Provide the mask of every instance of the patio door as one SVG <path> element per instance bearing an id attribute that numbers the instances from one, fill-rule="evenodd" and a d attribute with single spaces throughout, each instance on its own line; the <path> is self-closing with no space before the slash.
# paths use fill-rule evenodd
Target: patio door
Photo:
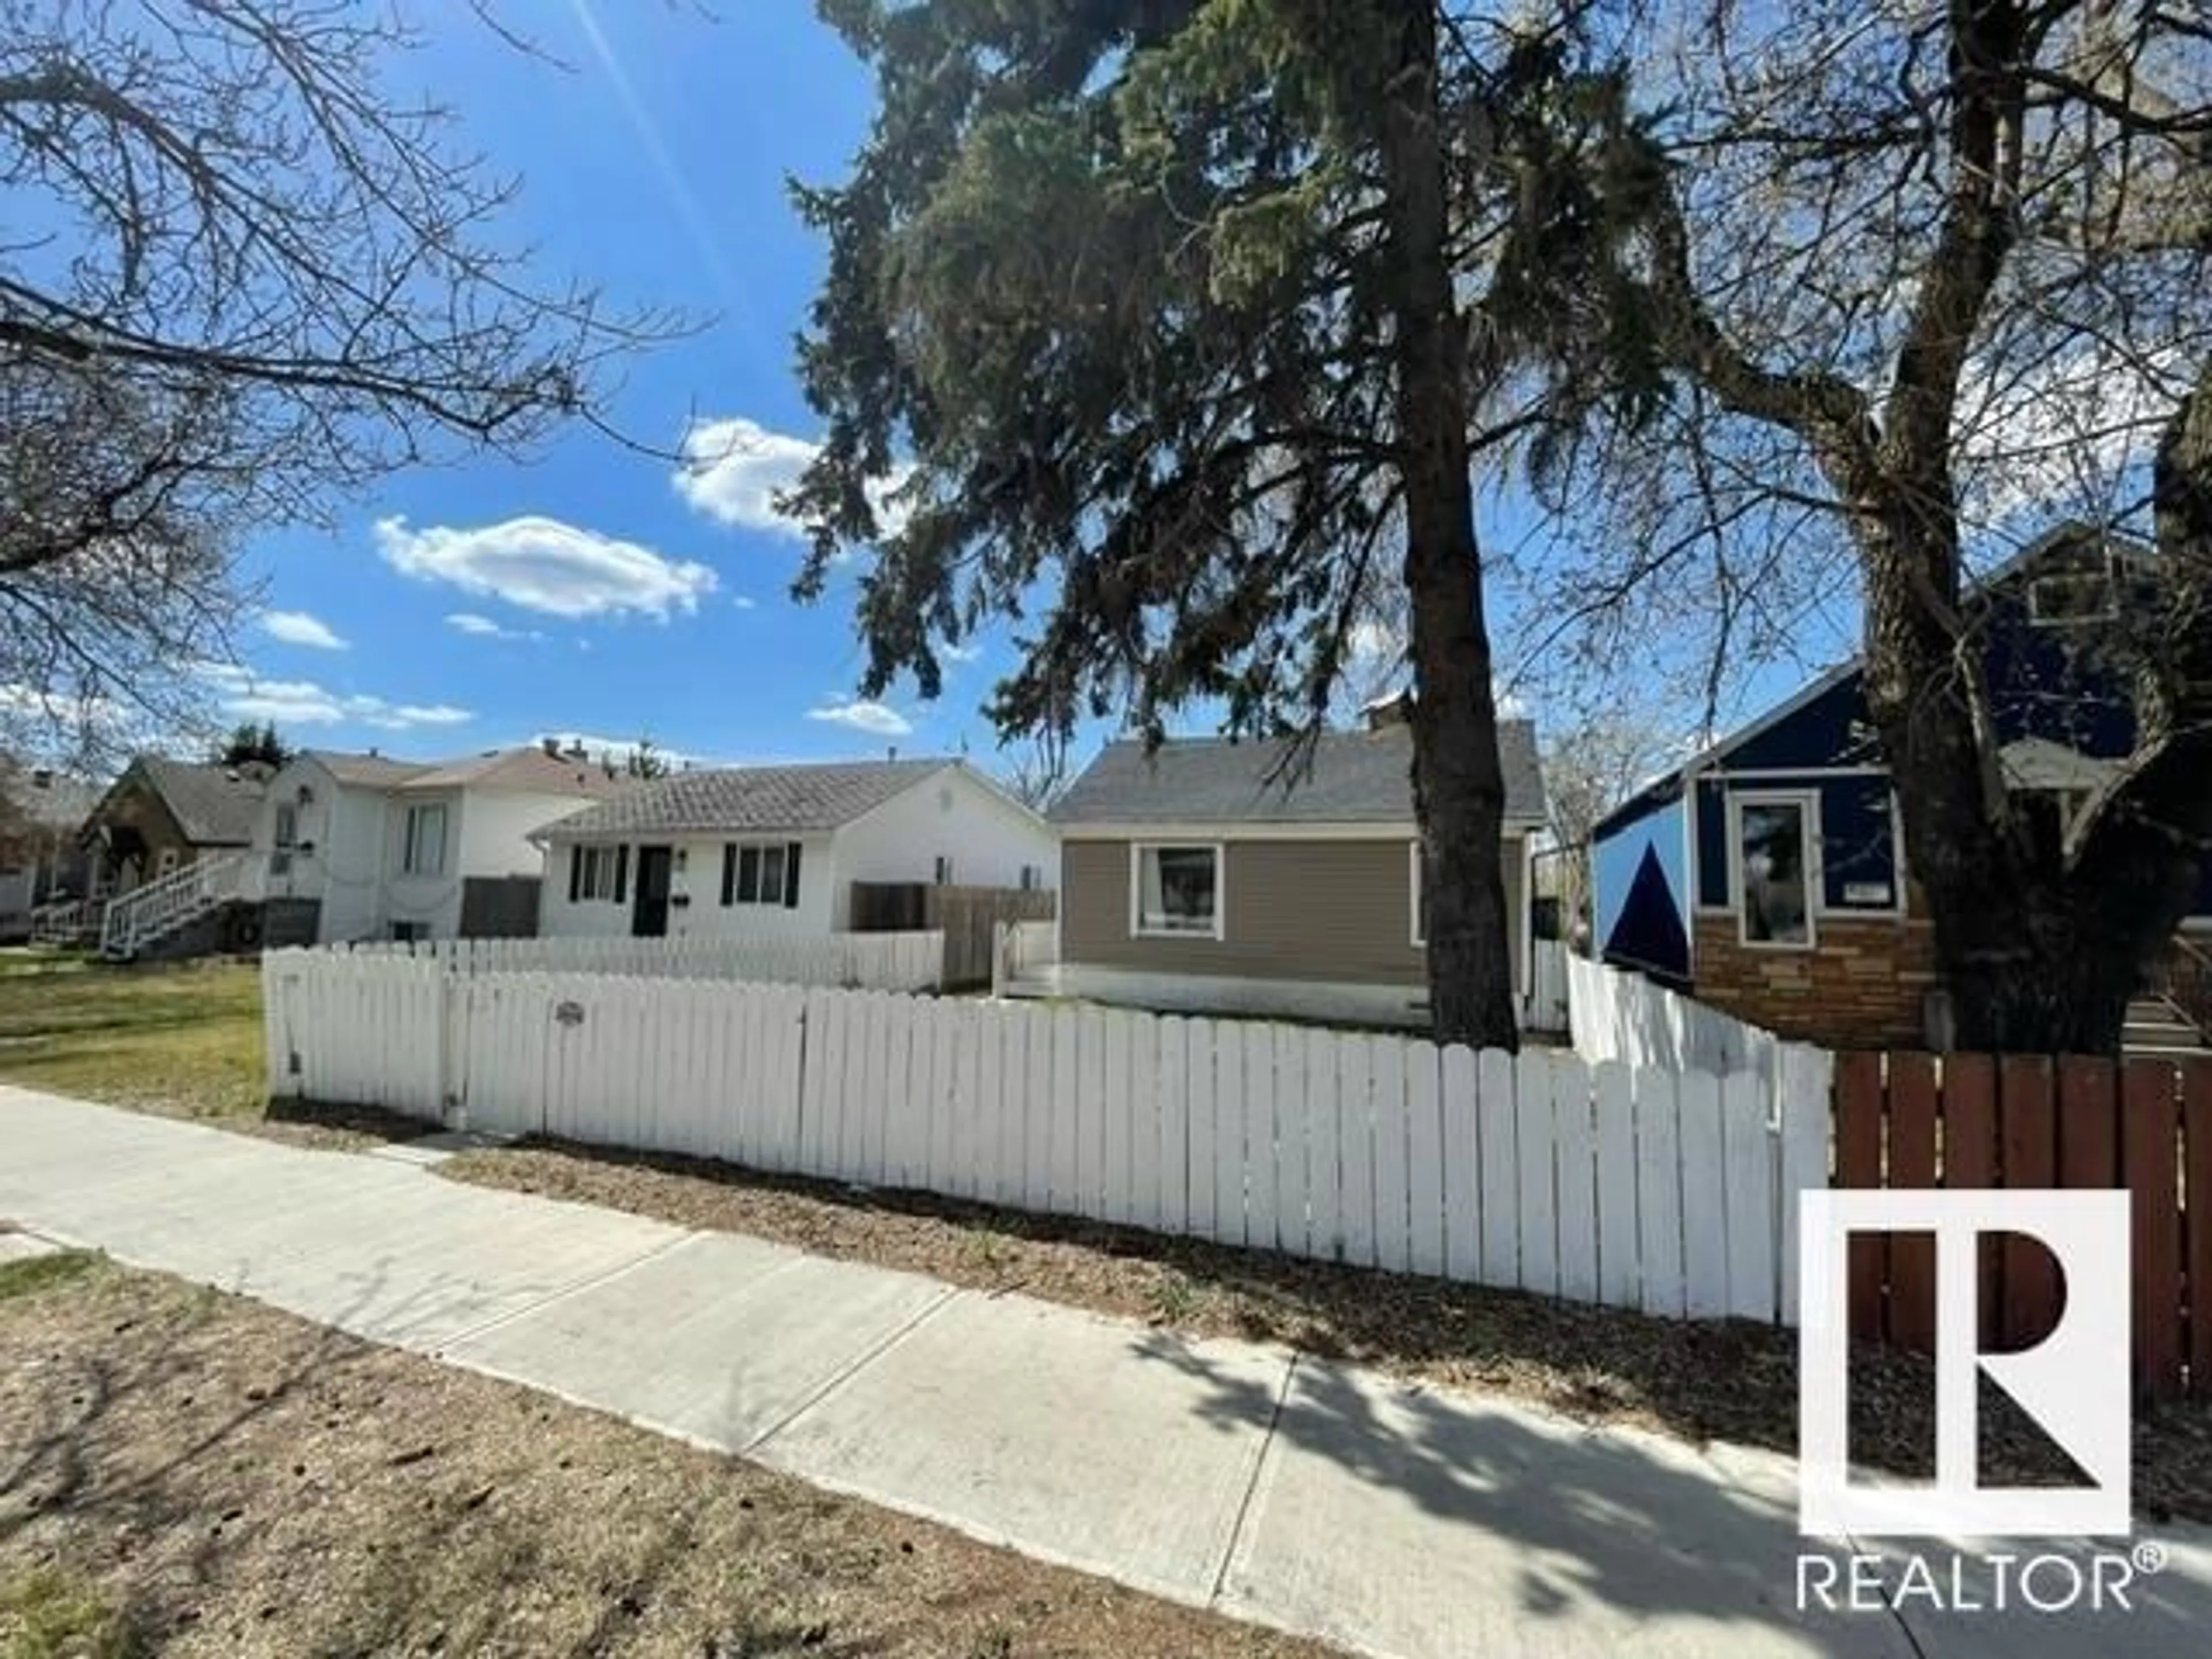
<path id="1" fill-rule="evenodd" d="M 668 931 L 672 852 L 669 846 L 642 846 L 639 847 L 633 913 L 633 937 L 654 938 L 665 936 Z"/>

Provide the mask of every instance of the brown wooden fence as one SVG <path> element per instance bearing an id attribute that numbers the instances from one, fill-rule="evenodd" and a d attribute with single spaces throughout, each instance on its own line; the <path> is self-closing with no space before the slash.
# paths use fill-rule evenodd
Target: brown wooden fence
<path id="1" fill-rule="evenodd" d="M 2125 1060 L 1858 1053 L 1837 1057 L 1834 1185 L 1843 1188 L 2129 1188 L 2133 1200 L 2133 1321 L 2137 1386 L 2149 1396 L 2212 1395 L 2212 1056 Z M 1853 1238 L 1850 1267 L 1850 1317 L 1855 1337 L 1926 1352 L 1934 1344 L 1935 1279 L 1933 1240 L 1899 1234 Z M 2055 1263 L 2039 1245 L 2017 1237 L 1984 1240 L 1980 1268 L 1983 1347 L 1990 1350 L 2031 1346 L 2053 1328 L 2067 1297 L 2122 1294 L 2122 1286 L 2063 1285 Z"/>
<path id="2" fill-rule="evenodd" d="M 851 884 L 851 927 L 854 932 L 941 931 L 945 942 L 942 987 L 948 990 L 975 988 L 991 983 L 996 925 L 1002 922 L 1053 920 L 1056 914 L 1056 896 L 1053 890 L 856 882 Z"/>

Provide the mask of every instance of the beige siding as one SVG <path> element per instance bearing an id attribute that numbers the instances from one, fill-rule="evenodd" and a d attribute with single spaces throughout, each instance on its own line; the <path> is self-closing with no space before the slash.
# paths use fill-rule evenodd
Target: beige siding
<path id="1" fill-rule="evenodd" d="M 1136 970 L 1265 979 L 1418 985 L 1425 979 L 1424 953 L 1411 943 L 1411 864 L 1407 841 L 1236 840 L 1226 842 L 1224 938 L 1134 938 L 1130 925 L 1131 842 L 1069 838 L 1062 842 L 1061 950 L 1065 962 Z M 1509 839 L 1504 860 L 1508 912 L 1516 920 L 1512 951 L 1516 983 L 1522 978 L 1526 896 L 1522 842 Z"/>

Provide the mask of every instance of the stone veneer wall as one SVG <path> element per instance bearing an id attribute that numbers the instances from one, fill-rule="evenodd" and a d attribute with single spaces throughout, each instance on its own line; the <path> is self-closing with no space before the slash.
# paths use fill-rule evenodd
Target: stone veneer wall
<path id="1" fill-rule="evenodd" d="M 1745 947 L 1739 941 L 1733 915 L 1700 913 L 1694 917 L 1694 994 L 1698 1000 L 1790 1038 L 1833 1048 L 1918 1048 L 1923 1041 L 1923 1000 L 1936 979 L 1931 933 L 1925 921 L 1890 918 L 1853 919 L 1823 914 L 1816 918 L 1817 949 L 1807 951 Z"/>

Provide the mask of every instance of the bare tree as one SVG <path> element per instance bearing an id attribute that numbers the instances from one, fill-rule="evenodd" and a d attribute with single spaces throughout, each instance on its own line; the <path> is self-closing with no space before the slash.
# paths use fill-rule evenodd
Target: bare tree
<path id="1" fill-rule="evenodd" d="M 2185 908 L 2212 836 L 2212 634 L 2204 605 L 2212 573 L 2212 451 L 2202 376 L 2211 362 L 2212 34 L 2186 9 L 2100 0 L 1930 0 L 1869 9 L 1857 0 L 1808 0 L 1782 10 L 1747 0 L 1689 0 L 1641 12 L 1626 47 L 1647 66 L 1644 98 L 1665 113 L 1624 136 L 1612 186 L 1647 216 L 1615 298 L 1615 329 L 1682 390 L 1565 456 L 1553 475 L 1563 508 L 1600 491 L 1615 515 L 1571 589 L 1591 617 L 1693 592 L 1711 620 L 1715 665 L 1765 653 L 1842 612 L 1862 611 L 1868 700 L 1902 809 L 1909 860 L 1930 909 L 1940 967 L 1957 994 L 1961 1040 L 1978 1046 L 2103 1050 L 2116 1045 L 2127 999 Z M 2160 574 L 2093 642 L 2131 688 L 2136 748 L 2086 814 L 2064 832 L 2046 805 L 2008 787 L 1972 590 L 1975 575 L 2066 517 L 2156 535 Z"/>
<path id="2" fill-rule="evenodd" d="M 449 112 L 395 91 L 391 71 L 421 40 L 399 11 L 295 0 L 8 0 L 0 6 L 0 181 L 16 206 L 0 259 L 0 711 L 100 732 L 132 715 L 165 724 L 190 702 L 195 663 L 222 650 L 238 603 L 232 557 L 244 530 L 323 514 L 335 493 L 359 489 L 407 464 L 482 449 L 523 450 L 565 420 L 599 421 L 615 362 L 678 325 L 666 313 L 611 312 L 588 287 L 541 285 L 493 233 L 516 187 L 454 143 Z"/>

